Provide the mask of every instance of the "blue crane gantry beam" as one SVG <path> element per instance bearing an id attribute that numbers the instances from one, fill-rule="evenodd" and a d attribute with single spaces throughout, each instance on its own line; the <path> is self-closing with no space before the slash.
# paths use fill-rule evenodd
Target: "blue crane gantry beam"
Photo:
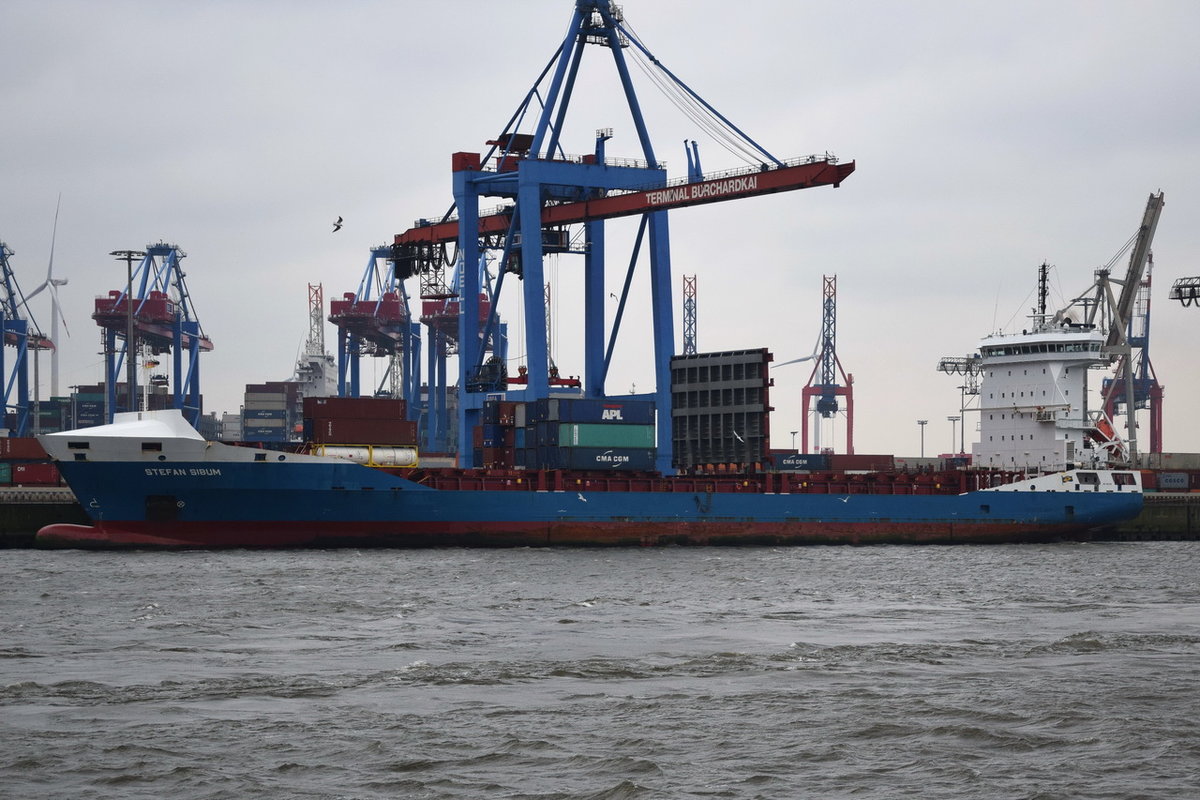
<path id="1" fill-rule="evenodd" d="M 456 241 L 460 263 L 477 263 L 483 249 L 502 250 L 498 294 L 507 270 L 522 278 L 527 384 L 521 398 L 528 401 L 549 397 L 550 386 L 542 261 L 545 253 L 570 251 L 563 226 L 580 223 L 584 225 L 584 396 L 604 398 L 608 363 L 643 240 L 648 244 L 656 389 L 649 394 L 658 408 L 658 470 L 672 472 L 670 369 L 673 346 L 668 209 L 820 185 L 836 186 L 854 170 L 854 163 L 839 164 L 831 157 L 782 162 L 759 146 L 671 74 L 624 26 L 620 10 L 608 0 L 577 0 L 567 33 L 555 55 L 487 154 L 457 153 L 452 158 L 454 202 L 458 217 L 423 223 L 395 238 L 394 259 L 400 277 L 430 273 L 445 263 L 444 242 Z M 724 127 L 757 163 L 750 169 L 705 178 L 689 151 L 689 174 L 684 182 L 671 183 L 656 157 L 633 84 L 624 51 L 632 42 L 634 55 L 662 72 L 686 101 Z M 604 150 L 611 133 L 600 131 L 593 155 L 570 159 L 563 153 L 560 141 L 584 49 L 589 43 L 609 48 L 641 147 L 642 161 L 607 161 Z M 486 396 L 480 388 L 486 345 L 495 331 L 494 314 L 481 313 L 479 275 L 469 269 L 462 273 L 457 339 L 459 350 L 459 464 L 472 466 L 471 434 Z M 605 335 L 604 220 L 637 214 L 641 221 L 616 319 Z M 481 197 L 500 197 L 513 204 L 499 213 L 480 214 Z M 516 132 L 525 116 L 538 116 L 531 134 Z M 549 87 L 538 89 L 548 74 Z"/>
<path id="2" fill-rule="evenodd" d="M 204 333 L 192 304 L 181 263 L 186 254 L 176 245 L 161 242 L 147 246 L 144 253 L 129 251 L 127 257 L 142 256 L 135 270 L 129 262 L 128 286 L 95 300 L 93 318 L 105 333 L 105 381 L 109 422 L 117 411 L 135 409 L 138 392 L 136 370 L 127 369 L 127 407 L 119 407 L 117 388 L 126 359 L 136 358 L 136 349 L 129 346 L 140 341 L 148 344 L 152 354 L 171 353 L 173 357 L 172 407 L 181 410 L 189 423 L 197 426 L 201 412 L 199 353 L 213 350 L 213 343 Z M 127 327 L 132 304 L 134 343 L 128 342 Z"/>

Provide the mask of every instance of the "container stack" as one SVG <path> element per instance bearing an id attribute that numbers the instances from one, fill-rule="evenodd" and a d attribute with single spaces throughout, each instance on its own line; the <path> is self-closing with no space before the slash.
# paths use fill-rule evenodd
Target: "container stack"
<path id="1" fill-rule="evenodd" d="M 264 384 L 246 384 L 242 414 L 243 438 L 247 442 L 282 443 L 294 440 L 292 433 L 295 426 L 295 411 L 299 396 L 300 384 L 293 382 L 271 382 Z"/>
<path id="2" fill-rule="evenodd" d="M 105 394 L 102 386 L 81 386 L 78 391 L 72 394 L 71 399 L 74 412 L 74 428 L 94 427 L 105 423 Z"/>
<path id="3" fill-rule="evenodd" d="M 523 417 L 525 404 L 495 399 L 486 400 L 481 412 L 481 424 L 473 431 L 474 464 L 489 469 L 509 469 L 519 466 L 516 456 L 518 445 L 518 432 L 523 443 L 526 431 L 517 427 L 517 415 L 519 407 Z"/>
<path id="4" fill-rule="evenodd" d="M 59 473 L 55 464 L 51 462 L 38 440 L 32 437 L 0 437 L 0 485 L 33 485 L 37 486 L 56 485 L 61 483 Z"/>
<path id="5" fill-rule="evenodd" d="M 241 414 L 233 414 L 228 412 L 224 412 L 220 419 L 218 436 L 221 441 L 243 441 L 242 426 L 243 419 Z"/>
<path id="6" fill-rule="evenodd" d="M 340 397 L 305 397 L 303 403 L 305 438 L 311 443 L 321 445 L 356 445 L 418 447 L 418 423 L 406 419 L 406 404 L 403 399 L 367 397 L 356 398 Z"/>
<path id="7" fill-rule="evenodd" d="M 653 401 L 624 401 L 584 398 L 550 398 L 529 403 L 517 403 L 494 400 L 486 401 L 482 411 L 482 424 L 475 430 L 475 464 L 489 469 L 504 468 L 586 470 L 622 470 L 645 471 L 654 469 L 656 457 L 655 407 Z"/>

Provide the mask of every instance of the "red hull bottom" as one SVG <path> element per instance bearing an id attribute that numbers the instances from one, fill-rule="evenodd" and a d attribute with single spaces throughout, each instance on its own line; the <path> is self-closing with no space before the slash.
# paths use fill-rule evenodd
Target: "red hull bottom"
<path id="1" fill-rule="evenodd" d="M 46 526 L 38 532 L 36 542 L 41 547 L 99 549 L 146 548 L 243 548 L 262 549 L 344 547 L 486 547 L 736 545 L 840 545 L 1005 543 L 1090 539 L 1090 528 L 1069 524 L 1023 528 L 1010 524 L 982 523 L 783 523 L 707 522 L 702 524 L 613 522 L 609 523 L 426 523 L 398 528 L 395 522 L 312 525 L 301 523 L 184 523 L 106 522 L 93 526 L 58 524 Z"/>

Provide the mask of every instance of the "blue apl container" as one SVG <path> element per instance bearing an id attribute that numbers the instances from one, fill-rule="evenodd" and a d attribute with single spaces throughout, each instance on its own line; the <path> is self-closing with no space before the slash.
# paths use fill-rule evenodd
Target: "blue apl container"
<path id="1" fill-rule="evenodd" d="M 655 421 L 655 406 L 653 401 L 619 401 L 607 399 L 591 399 L 549 398 L 546 419 L 561 422 L 590 423 L 610 423 L 644 425 L 652 425 Z"/>

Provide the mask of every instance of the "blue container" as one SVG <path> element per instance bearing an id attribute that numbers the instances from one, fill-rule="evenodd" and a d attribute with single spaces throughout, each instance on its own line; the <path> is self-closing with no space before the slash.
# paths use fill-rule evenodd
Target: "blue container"
<path id="1" fill-rule="evenodd" d="M 1159 490 L 1188 491 L 1189 487 L 1189 477 L 1188 473 L 1174 472 L 1169 473 L 1163 472 L 1157 475 L 1157 482 Z"/>
<path id="2" fill-rule="evenodd" d="M 516 428 L 515 433 L 514 446 L 519 450 L 524 450 L 526 446 L 526 440 L 527 432 L 525 428 Z"/>
<path id="3" fill-rule="evenodd" d="M 481 426 L 482 430 L 482 447 L 489 448 L 504 447 L 504 427 L 498 424 L 486 423 Z"/>
<path id="4" fill-rule="evenodd" d="M 498 424 L 500 420 L 500 409 L 498 400 L 486 400 L 481 411 L 481 421 L 486 424 Z"/>
<path id="5" fill-rule="evenodd" d="M 653 401 L 620 401 L 605 399 L 585 399 L 551 398 L 548 402 L 547 415 L 546 419 L 562 422 L 591 423 L 617 423 L 641 425 L 651 425 L 655 423 L 655 406 Z"/>
<path id="6" fill-rule="evenodd" d="M 824 454 L 808 454 L 798 453 L 783 456 L 777 459 L 777 468 L 781 471 L 825 471 L 829 469 L 829 457 Z"/>
<path id="7" fill-rule="evenodd" d="M 279 427 L 269 428 L 250 426 L 245 426 L 243 432 L 243 440 L 257 442 L 282 442 L 286 441 L 286 437 L 284 429 Z"/>
<path id="8" fill-rule="evenodd" d="M 287 411 L 283 409 L 267 409 L 247 407 L 243 407 L 243 419 L 248 423 L 254 420 L 261 420 L 266 419 L 281 420 L 286 418 Z"/>
<path id="9" fill-rule="evenodd" d="M 553 448 L 539 448 L 538 452 L 540 467 L 552 469 L 591 470 L 626 470 L 645 471 L 654 469 L 656 452 L 654 449 L 635 448 L 569 448 L 565 447 Z"/>
<path id="10" fill-rule="evenodd" d="M 558 436 L 559 423 L 548 421 L 540 421 L 535 425 L 536 437 L 536 445 L 539 447 L 552 447 L 558 445 L 557 434 Z"/>
<path id="11" fill-rule="evenodd" d="M 526 403 L 526 422 L 528 426 L 549 419 L 549 400 L 545 399 L 540 399 L 530 403 Z"/>

